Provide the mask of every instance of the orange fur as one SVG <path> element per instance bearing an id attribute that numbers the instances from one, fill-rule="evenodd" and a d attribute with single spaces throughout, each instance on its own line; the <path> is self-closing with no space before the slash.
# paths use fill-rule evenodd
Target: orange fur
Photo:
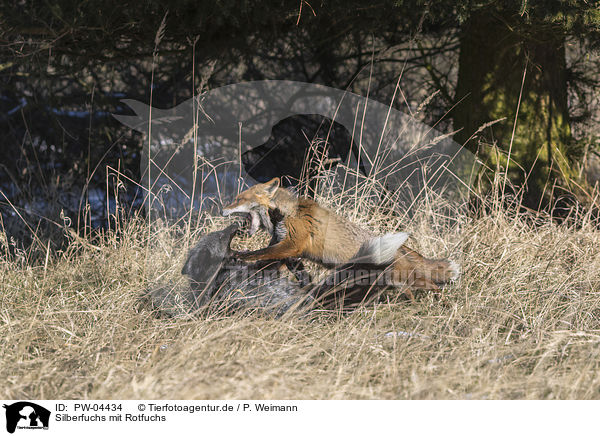
<path id="1" fill-rule="evenodd" d="M 272 245 L 252 252 L 237 253 L 238 257 L 251 261 L 266 260 L 278 260 L 294 257 L 306 258 L 328 266 L 344 264 L 351 261 L 365 242 L 377 236 L 376 235 L 317 203 L 313 200 L 305 198 L 297 198 L 288 191 L 279 187 L 279 179 L 274 179 L 266 183 L 258 184 L 239 194 L 234 201 L 223 209 L 223 215 L 238 212 L 247 212 L 257 207 L 265 207 L 272 216 L 277 216 L 273 225 L 274 239 Z M 446 260 L 427 259 L 415 251 L 403 245 L 397 249 L 394 259 L 391 263 L 393 284 L 405 283 L 414 288 L 429 289 L 440 292 L 439 283 L 445 283 L 456 278 L 458 271 L 455 264 Z M 412 299 L 412 292 L 406 292 Z"/>

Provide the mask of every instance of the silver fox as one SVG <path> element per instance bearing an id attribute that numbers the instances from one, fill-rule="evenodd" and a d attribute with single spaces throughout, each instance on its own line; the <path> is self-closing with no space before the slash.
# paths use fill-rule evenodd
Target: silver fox
<path id="1" fill-rule="evenodd" d="M 146 297 L 161 315 L 178 317 L 204 313 L 226 313 L 249 311 L 279 318 L 287 313 L 306 313 L 314 308 L 337 309 L 350 309 L 361 303 L 377 298 L 390 284 L 385 280 L 381 280 L 390 267 L 368 262 L 379 255 L 372 244 L 367 244 L 359 250 L 363 259 L 355 258 L 337 268 L 321 282 L 304 284 L 296 279 L 291 279 L 281 272 L 281 262 L 262 262 L 248 263 L 231 257 L 230 243 L 234 236 L 241 231 L 235 223 L 223 230 L 207 234 L 191 249 L 181 273 L 189 277 L 189 286 L 177 291 L 163 286 L 146 292 Z"/>

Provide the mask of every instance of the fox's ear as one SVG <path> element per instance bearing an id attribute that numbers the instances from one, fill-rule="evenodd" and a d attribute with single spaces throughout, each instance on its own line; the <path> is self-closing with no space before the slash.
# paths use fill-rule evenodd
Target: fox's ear
<path id="1" fill-rule="evenodd" d="M 269 196 L 273 196 L 280 185 L 280 179 L 278 178 L 273 178 L 273 179 L 266 183 L 265 185 L 265 189 Z"/>

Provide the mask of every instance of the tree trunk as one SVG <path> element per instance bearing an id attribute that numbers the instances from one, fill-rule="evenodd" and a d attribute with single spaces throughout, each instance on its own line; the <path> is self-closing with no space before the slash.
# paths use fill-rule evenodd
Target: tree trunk
<path id="1" fill-rule="evenodd" d="M 499 164 L 505 168 L 507 164 L 506 158 L 510 148 L 509 179 L 520 187 L 524 185 L 524 204 L 535 209 L 550 199 L 548 194 L 557 178 L 566 188 L 574 174 L 573 163 L 579 159 L 581 151 L 572 146 L 567 100 L 567 81 L 564 36 L 548 24 L 526 23 L 523 17 L 508 18 L 489 11 L 475 13 L 462 29 L 456 102 L 463 99 L 453 111 L 454 128 L 463 128 L 454 138 L 463 145 L 482 125 L 502 118 L 506 119 L 484 129 L 479 134 L 483 139 L 482 143 L 496 144 L 503 153 L 492 153 L 492 147 L 479 146 L 479 157 L 493 166 Z M 480 141 L 476 138 L 468 142 L 466 147 L 475 152 Z M 511 138 L 518 104 L 519 108 L 516 127 L 511 149 Z"/>

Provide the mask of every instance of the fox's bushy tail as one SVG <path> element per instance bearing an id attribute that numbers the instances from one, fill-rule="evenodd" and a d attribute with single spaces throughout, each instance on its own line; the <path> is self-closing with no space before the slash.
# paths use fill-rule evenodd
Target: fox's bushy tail
<path id="1" fill-rule="evenodd" d="M 410 235 L 409 233 L 402 232 L 398 233 L 391 233 L 374 237 L 362 244 L 358 252 L 353 258 L 351 262 L 357 263 L 379 265 L 383 265 L 391 263 L 395 260 L 398 249 L 406 242 Z"/>
<path id="2" fill-rule="evenodd" d="M 458 264 L 452 260 L 442 259 L 428 259 L 413 250 L 404 246 L 410 234 L 402 232 L 400 233 L 392 233 L 375 237 L 363 243 L 357 254 L 354 257 L 351 262 L 363 264 L 378 265 L 378 266 L 394 264 L 401 274 L 412 277 L 414 282 L 415 276 L 425 278 L 429 281 L 439 284 L 443 284 L 455 281 L 460 277 L 460 268 Z"/>

